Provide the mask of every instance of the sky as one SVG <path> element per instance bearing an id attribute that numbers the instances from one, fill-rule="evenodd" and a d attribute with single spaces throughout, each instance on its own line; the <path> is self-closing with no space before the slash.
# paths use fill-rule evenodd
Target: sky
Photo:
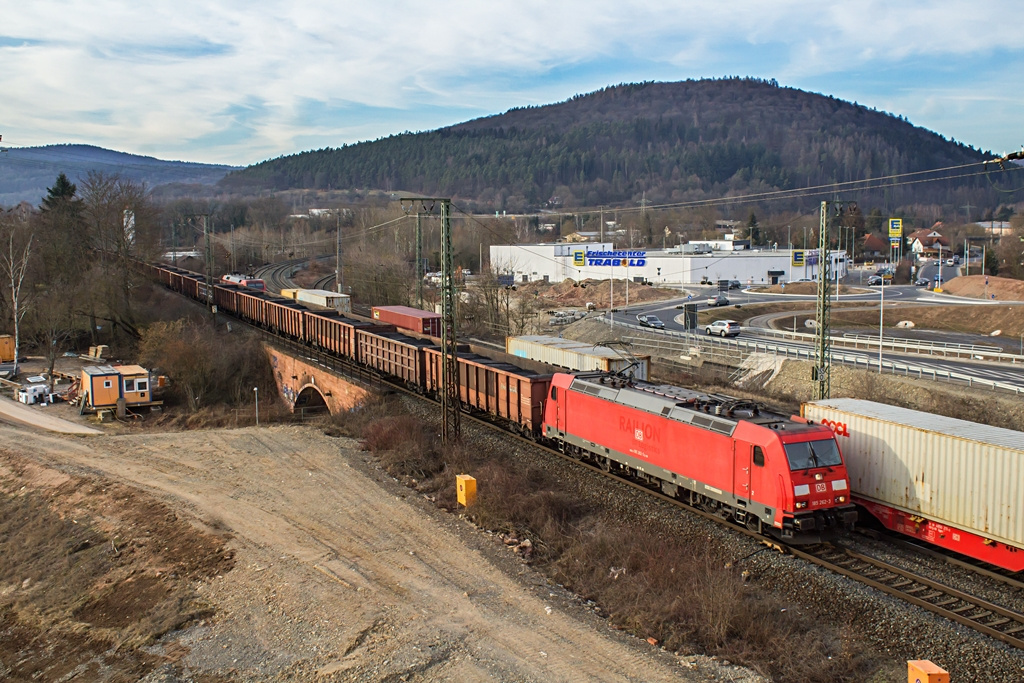
<path id="1" fill-rule="evenodd" d="M 1020 0 L 930 0 L 813 2 L 801 0 L 680 0 L 675 2 L 628 0 L 399 1 L 153 0 L 0 0 L 0 146 L 11 147 L 80 143 L 170 160 L 246 165 L 284 155 L 380 138 L 407 131 L 426 131 L 523 106 L 550 104 L 618 83 L 746 76 L 777 80 L 781 85 L 828 95 L 905 117 L 912 123 L 983 150 L 1004 154 L 1024 147 L 1024 3 Z"/>

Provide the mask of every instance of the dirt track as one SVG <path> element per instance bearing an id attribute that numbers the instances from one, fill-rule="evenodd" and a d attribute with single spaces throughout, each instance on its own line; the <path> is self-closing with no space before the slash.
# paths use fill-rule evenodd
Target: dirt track
<path id="1" fill-rule="evenodd" d="M 692 658 L 680 658 L 613 630 L 566 592 L 549 585 L 502 545 L 409 491 L 376 468 L 352 440 L 328 438 L 312 428 L 288 427 L 80 438 L 46 435 L 0 426 L 0 452 L 47 466 L 19 484 L 46 491 L 54 469 L 94 479 L 112 478 L 146 490 L 177 513 L 221 534 L 231 534 L 236 568 L 194 588 L 217 610 L 214 619 L 193 625 L 147 651 L 166 663 L 145 681 L 233 680 L 440 681 L 563 681 L 756 680 L 743 670 Z M 0 467 L 0 477 L 9 488 L 13 474 Z"/>

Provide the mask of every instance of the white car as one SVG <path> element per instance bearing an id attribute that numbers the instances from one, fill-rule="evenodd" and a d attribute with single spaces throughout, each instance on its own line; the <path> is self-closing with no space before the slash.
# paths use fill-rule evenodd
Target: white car
<path id="1" fill-rule="evenodd" d="M 731 336 L 738 336 L 740 333 L 740 325 L 737 321 L 729 320 L 719 320 L 706 325 L 705 330 L 707 335 L 717 335 L 722 337 Z"/>

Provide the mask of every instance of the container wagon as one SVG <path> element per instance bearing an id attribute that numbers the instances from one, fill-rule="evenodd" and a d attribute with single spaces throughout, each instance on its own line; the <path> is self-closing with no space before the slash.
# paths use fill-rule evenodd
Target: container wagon
<path id="1" fill-rule="evenodd" d="M 593 345 L 573 340 L 541 335 L 506 337 L 506 352 L 512 355 L 575 371 L 601 371 L 613 374 L 626 373 L 639 380 L 648 380 L 650 371 L 650 355 L 645 355 L 628 358 L 608 347 Z"/>
<path id="2" fill-rule="evenodd" d="M 318 289 L 299 289 L 295 291 L 295 300 L 305 305 L 324 309 L 335 310 L 342 313 L 351 313 L 351 299 L 349 295 Z"/>
<path id="3" fill-rule="evenodd" d="M 372 316 L 374 320 L 392 324 L 399 328 L 422 334 L 426 334 L 435 337 L 440 337 L 442 332 L 441 325 L 441 315 L 405 306 L 378 306 L 372 308 Z"/>
<path id="4" fill-rule="evenodd" d="M 1024 571 L 1024 433 L 868 401 L 844 398 L 804 403 L 802 413 L 807 419 L 829 426 L 835 433 L 847 463 L 854 500 L 889 529 L 984 562 L 1013 571 Z"/>

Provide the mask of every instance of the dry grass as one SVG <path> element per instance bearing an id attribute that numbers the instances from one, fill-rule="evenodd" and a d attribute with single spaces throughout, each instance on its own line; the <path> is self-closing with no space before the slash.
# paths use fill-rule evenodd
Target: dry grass
<path id="1" fill-rule="evenodd" d="M 375 403 L 340 421 L 360 420 L 364 445 L 381 459 L 387 470 L 423 492 L 436 493 L 438 505 L 455 509 L 454 474 L 471 471 L 478 481 L 479 496 L 470 513 L 477 525 L 515 539 L 531 539 L 530 549 L 520 551 L 555 581 L 598 603 L 612 622 L 643 638 L 655 638 L 667 648 L 713 654 L 738 662 L 777 679 L 802 683 L 866 680 L 876 667 L 865 654 L 865 648 L 851 632 L 831 626 L 770 595 L 770 587 L 749 584 L 740 568 L 730 567 L 730 553 L 704 536 L 689 537 L 643 529 L 609 516 L 599 500 L 572 495 L 546 470 L 520 465 L 501 452 L 459 445 L 446 449 L 440 446 L 435 430 L 402 412 L 398 404 Z"/>

